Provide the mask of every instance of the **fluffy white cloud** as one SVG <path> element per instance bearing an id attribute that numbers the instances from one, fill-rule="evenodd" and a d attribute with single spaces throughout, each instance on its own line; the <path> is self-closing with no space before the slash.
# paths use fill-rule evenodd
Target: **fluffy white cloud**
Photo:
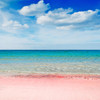
<path id="1" fill-rule="evenodd" d="M 12 31 L 19 29 L 28 28 L 30 27 L 26 24 L 21 25 L 23 24 L 21 24 L 17 21 L 9 20 L 11 21 L 7 21 L 2 24 L 2 29 L 6 30 L 10 32 L 11 31 Z M 11 30 L 10 31 L 10 29 L 11 29 Z"/>
<path id="2" fill-rule="evenodd" d="M 99 13 L 98 15 L 99 10 L 93 10 L 95 11 L 91 10 L 83 11 L 73 12 L 73 9 L 70 8 L 66 9 L 60 8 L 50 11 L 51 10 L 47 11 L 49 8 L 49 4 L 45 4 L 43 0 L 41 0 L 36 4 L 32 4 L 28 6 L 24 6 L 20 11 L 19 9 L 19 13 L 25 16 L 35 16 L 36 18 L 37 25 L 38 24 L 47 26 L 53 26 L 57 28 L 55 29 L 69 30 L 73 29 L 76 30 L 74 29 L 80 30 L 84 30 L 99 29 L 100 27 L 99 28 L 100 24 L 100 18 Z M 46 11 L 48 12 L 45 12 Z"/>
<path id="3" fill-rule="evenodd" d="M 73 9 L 69 9 L 71 8 L 67 9 L 60 8 L 53 11 L 50 11 L 46 14 L 38 17 L 37 19 L 37 23 L 40 24 L 44 25 L 45 24 L 51 24 L 49 23 L 53 24 L 56 24 L 58 20 L 59 22 L 60 19 L 64 19 L 65 18 L 67 13 L 69 13 L 73 11 Z"/>
<path id="4" fill-rule="evenodd" d="M 61 9 L 57 9 L 53 11 L 50 11 L 44 15 L 38 17 L 37 19 L 37 23 L 43 25 L 55 25 L 57 29 L 66 29 L 66 30 L 82 28 L 83 28 L 83 30 L 86 25 L 87 29 L 92 28 L 98 23 L 97 18 L 98 17 L 100 21 L 100 17 L 98 15 L 99 10 L 94 10 L 96 11 L 90 10 L 86 11 L 82 11 L 71 13 L 70 14 L 69 10 L 60 8 Z M 100 26 L 100 23 L 99 24 Z"/>
<path id="5" fill-rule="evenodd" d="M 44 14 L 46 10 L 47 11 L 49 8 L 49 4 L 45 4 L 43 0 L 40 1 L 36 4 L 32 4 L 28 6 L 24 6 L 20 11 L 19 9 L 19 13 L 26 16 L 39 16 Z"/>
<path id="6" fill-rule="evenodd" d="M 56 29 L 67 30 L 69 30 L 75 28 L 75 26 L 73 25 L 69 25 L 67 26 L 60 26 L 56 27 Z"/>
<path id="7" fill-rule="evenodd" d="M 30 27 L 26 24 L 22 24 L 18 21 L 14 20 L 12 20 L 10 13 L 7 13 L 0 10 L 0 16 L 1 14 L 0 19 L 0 23 L 1 21 L 0 25 L 0 29 L 8 32 L 16 32 L 16 31 L 28 28 Z"/>
<path id="8" fill-rule="evenodd" d="M 5 10 L 4 8 L 0 10 L 0 49 L 100 49 L 100 30 L 90 30 L 93 29 L 100 29 L 100 19 L 99 10 L 94 10 L 96 11 L 91 10 L 74 12 L 72 8 L 66 9 L 60 8 L 53 10 L 52 11 L 48 10 L 50 6 L 49 5 L 44 3 L 43 0 L 41 0 L 36 4 L 32 4 L 28 6 L 24 6 L 19 12 L 14 10 L 12 12 L 11 10 L 9 11 Z M 28 17 L 30 16 L 34 16 L 37 18 L 32 17 Z M 3 0 L 6 1 L 7 3 L 7 0 Z M 82 30 L 85 29 L 85 31 Z M 12 33 L 16 32 L 15 33 L 15 34 Z M 20 13 L 21 15 L 18 14 Z M 12 1 L 14 0 L 10 0 Z"/>

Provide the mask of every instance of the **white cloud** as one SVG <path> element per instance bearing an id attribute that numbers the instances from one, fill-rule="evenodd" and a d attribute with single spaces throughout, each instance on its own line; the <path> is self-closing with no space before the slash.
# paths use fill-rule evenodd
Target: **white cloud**
<path id="1" fill-rule="evenodd" d="M 76 12 L 72 14 L 67 14 L 63 17 L 65 18 L 61 18 L 58 20 L 56 20 L 56 23 L 60 24 L 64 23 L 67 24 L 80 23 L 90 19 L 93 15 L 97 13 L 97 9 L 96 11 L 89 10 L 87 11 L 82 11 Z M 63 15 L 62 14 L 62 16 L 63 16 Z"/>
<path id="2" fill-rule="evenodd" d="M 59 9 L 56 9 L 52 11 L 50 11 L 44 15 L 38 17 L 37 19 L 37 23 L 40 24 L 44 25 L 45 24 L 51 24 L 49 23 L 53 24 L 56 24 L 59 20 L 64 19 L 65 19 L 67 14 L 73 11 L 73 9 L 68 8 L 70 9 L 57 8 Z"/>
<path id="3" fill-rule="evenodd" d="M 14 20 L 12 20 L 10 13 L 7 13 L 0 10 L 0 16 L 1 14 L 0 19 L 0 23 L 1 21 L 0 25 L 0 29 L 8 32 L 16 32 L 16 31 L 28 28 L 30 27 L 26 24 L 22 24 L 18 21 Z"/>
<path id="4" fill-rule="evenodd" d="M 16 31 L 14 30 L 21 29 L 28 28 L 30 27 L 26 24 L 21 25 L 23 24 L 21 24 L 17 21 L 9 20 L 11 21 L 7 21 L 2 24 L 2 29 L 9 31 Z M 10 30 L 10 29 L 11 29 L 12 30 Z"/>
<path id="5" fill-rule="evenodd" d="M 67 9 L 59 8 L 51 11 L 49 10 L 48 12 L 49 6 L 49 4 L 45 4 L 42 0 L 36 4 L 32 4 L 24 7 L 18 12 L 23 15 L 19 15 L 15 10 L 6 12 L 8 10 L 4 11 L 3 10 L 5 9 L 0 10 L 0 49 L 78 49 L 82 48 L 85 49 L 89 48 L 96 49 L 94 48 L 100 49 L 100 30 L 92 30 L 91 32 L 91 29 L 99 29 L 100 27 L 100 19 L 99 10 L 94 10 L 96 11 L 91 10 L 74 12 L 72 8 Z M 34 16 L 37 18 L 31 17 L 27 17 L 30 16 Z M 83 28 L 86 31 L 82 31 Z M 15 31 L 15 34 L 11 34 L 14 33 Z"/>
<path id="6" fill-rule="evenodd" d="M 86 25 L 87 29 L 92 28 L 98 23 L 97 18 L 98 17 L 100 21 L 100 18 L 98 14 L 99 10 L 92 11 L 94 10 L 81 11 L 72 13 L 68 12 L 70 10 L 61 8 L 59 9 L 57 9 L 53 11 L 50 11 L 44 15 L 38 17 L 37 19 L 37 23 L 43 25 L 55 25 L 57 29 L 66 29 L 66 30 L 70 29 L 68 30 L 72 29 L 76 29 L 80 28 L 82 29 L 83 27 L 83 30 Z M 100 26 L 100 23 L 99 24 Z"/>
<path id="7" fill-rule="evenodd" d="M 46 12 L 45 11 L 49 9 L 49 4 L 45 4 L 43 0 L 41 0 L 36 4 L 32 4 L 28 6 L 24 6 L 20 11 L 19 9 L 19 13 L 25 16 L 35 16 L 36 18 L 37 25 L 38 24 L 46 26 L 53 26 L 57 28 L 55 29 L 68 30 L 74 30 L 76 29 L 80 31 L 81 30 L 86 30 L 99 29 L 100 21 L 100 17 L 98 13 L 100 10 L 93 10 L 95 11 L 91 10 L 83 11 L 73 12 L 73 9 L 70 8 L 66 9 L 60 8 L 50 11 L 50 10 Z"/>
<path id="8" fill-rule="evenodd" d="M 75 28 L 75 26 L 73 25 L 69 25 L 67 26 L 62 26 L 56 27 L 56 29 L 67 30 L 69 30 Z"/>
<path id="9" fill-rule="evenodd" d="M 46 10 L 47 11 L 49 8 L 49 4 L 45 4 L 43 0 L 41 0 L 36 4 L 32 4 L 28 6 L 24 6 L 20 11 L 19 9 L 19 13 L 26 16 L 39 16 L 44 14 Z"/>

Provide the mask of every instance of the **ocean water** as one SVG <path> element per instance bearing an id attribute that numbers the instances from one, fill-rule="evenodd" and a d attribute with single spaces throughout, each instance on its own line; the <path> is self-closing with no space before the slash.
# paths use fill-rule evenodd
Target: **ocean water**
<path id="1" fill-rule="evenodd" d="M 100 75 L 100 50 L 0 50 L 0 75 L 21 75 L 25 74 L 26 75 L 39 73 L 40 74 L 74 74 L 93 74 Z"/>

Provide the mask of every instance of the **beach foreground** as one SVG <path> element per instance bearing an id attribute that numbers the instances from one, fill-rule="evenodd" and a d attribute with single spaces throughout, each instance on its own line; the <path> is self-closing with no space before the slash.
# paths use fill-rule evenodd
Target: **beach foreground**
<path id="1" fill-rule="evenodd" d="M 100 80 L 99 76 L 83 76 L 85 77 L 78 76 L 74 76 L 66 75 L 68 76 L 54 75 L 49 76 L 51 75 L 44 76 L 37 75 L 33 76 L 26 76 L 4 77 L 1 76 L 0 79 L 0 100 L 100 100 Z"/>

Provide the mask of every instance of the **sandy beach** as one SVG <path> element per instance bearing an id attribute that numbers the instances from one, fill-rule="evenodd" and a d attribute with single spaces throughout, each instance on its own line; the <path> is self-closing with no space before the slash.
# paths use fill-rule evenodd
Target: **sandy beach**
<path id="1" fill-rule="evenodd" d="M 31 75 L 29 76 L 16 76 L 12 77 L 12 76 L 7 77 L 1 76 L 0 79 L 0 100 L 100 100 L 100 76 L 92 76 L 72 75 L 68 75 L 64 76 L 60 75 Z"/>

